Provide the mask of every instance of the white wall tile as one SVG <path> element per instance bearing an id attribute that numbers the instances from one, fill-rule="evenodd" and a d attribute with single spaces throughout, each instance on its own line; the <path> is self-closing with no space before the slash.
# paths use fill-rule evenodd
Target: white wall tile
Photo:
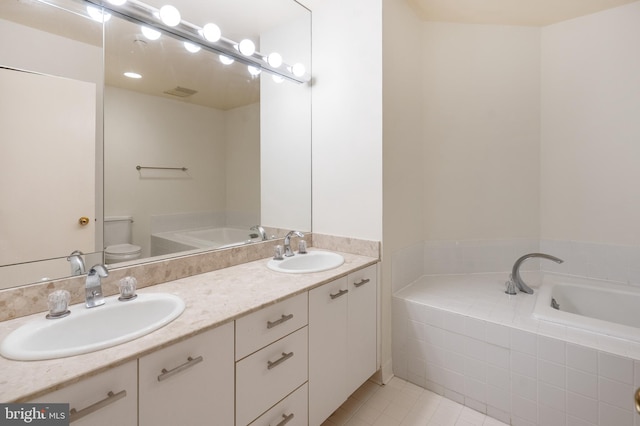
<path id="1" fill-rule="evenodd" d="M 532 401 L 538 401 L 537 388 L 537 384 L 536 380 L 531 378 L 511 373 L 511 390 L 514 395 L 517 395 Z"/>
<path id="2" fill-rule="evenodd" d="M 490 411 L 489 407 L 494 407 L 507 413 L 511 412 L 511 394 L 510 390 L 487 385 L 487 399 L 488 411 Z"/>
<path id="3" fill-rule="evenodd" d="M 465 379 L 464 391 L 464 395 L 469 397 L 477 401 L 482 403 L 486 403 L 486 389 L 487 385 L 483 382 L 475 380 L 467 376 Z"/>
<path id="4" fill-rule="evenodd" d="M 487 365 L 487 378 L 486 382 L 491 385 L 508 391 L 510 390 L 510 374 L 509 370 L 501 368 L 491 365 Z"/>
<path id="5" fill-rule="evenodd" d="M 634 422 L 633 413 L 630 411 L 621 409 L 601 402 L 599 405 L 599 425 L 602 426 L 610 425 L 621 426 L 633 426 Z"/>
<path id="6" fill-rule="evenodd" d="M 448 369 L 443 370 L 444 379 L 442 383 L 445 389 L 453 390 L 455 392 L 462 394 L 464 393 L 464 375 Z"/>
<path id="7" fill-rule="evenodd" d="M 539 408 L 539 420 L 537 424 L 547 426 L 566 426 L 566 416 L 565 412 L 547 406 L 541 405 Z"/>
<path id="8" fill-rule="evenodd" d="M 566 390 L 552 386 L 545 383 L 540 382 L 538 385 L 538 399 L 539 403 L 557 410 L 564 412 L 566 411 Z M 544 421 L 540 423 L 545 424 Z"/>
<path id="9" fill-rule="evenodd" d="M 460 334 L 464 334 L 465 328 L 465 317 L 461 315 L 455 313 L 443 311 L 443 323 L 442 327 L 446 330 L 456 333 Z"/>
<path id="10" fill-rule="evenodd" d="M 442 366 L 428 362 L 427 362 L 425 366 L 425 373 L 424 378 L 428 381 L 441 384 L 444 382 L 444 370 Z"/>
<path id="11" fill-rule="evenodd" d="M 511 364 L 510 363 L 510 352 L 508 349 L 496 346 L 491 345 L 487 345 L 487 363 L 500 367 L 509 369 Z"/>
<path id="12" fill-rule="evenodd" d="M 488 343 L 506 348 L 510 348 L 510 328 L 506 326 L 493 323 L 487 322 L 485 326 L 486 336 L 486 340 Z"/>
<path id="13" fill-rule="evenodd" d="M 577 370 L 571 368 L 567 368 L 567 389 L 571 391 L 594 399 L 598 399 L 598 378 L 596 375 Z"/>
<path id="14" fill-rule="evenodd" d="M 597 426 L 596 423 L 589 422 L 585 420 L 577 418 L 573 416 L 567 415 L 567 426 Z M 596 422 L 599 420 L 596 418 L 592 420 Z"/>
<path id="15" fill-rule="evenodd" d="M 400 290 L 424 274 L 424 243 L 418 243 L 392 253 L 391 269 L 392 289 L 394 293 Z"/>
<path id="16" fill-rule="evenodd" d="M 450 351 L 444 351 L 444 358 L 443 367 L 447 369 L 463 375 L 465 371 L 465 361 L 466 357 L 458 353 Z"/>
<path id="17" fill-rule="evenodd" d="M 469 317 L 465 317 L 465 330 L 464 334 L 474 339 L 484 341 L 486 337 L 486 321 L 481 320 L 474 318 Z"/>
<path id="18" fill-rule="evenodd" d="M 536 402 L 521 397 L 516 394 L 512 394 L 512 413 L 514 417 L 519 417 L 525 420 L 530 421 L 536 424 L 537 420 L 537 412 L 538 407 Z"/>
<path id="19" fill-rule="evenodd" d="M 598 371 L 599 375 L 610 379 L 629 384 L 633 384 L 634 377 L 633 366 L 633 362 L 630 358 L 625 358 L 615 355 L 602 352 L 598 352 Z"/>
<path id="20" fill-rule="evenodd" d="M 565 371 L 566 369 L 564 365 L 557 364 L 550 362 L 544 360 L 538 359 L 538 380 L 545 383 L 550 384 L 559 388 L 566 389 L 566 378 L 565 380 L 566 373 Z"/>
<path id="21" fill-rule="evenodd" d="M 511 368 L 512 372 L 518 374 L 526 376 L 532 378 L 537 379 L 537 359 L 533 356 L 528 355 L 523 353 L 512 351 L 511 354 Z"/>
<path id="22" fill-rule="evenodd" d="M 487 364 L 483 361 L 474 358 L 466 357 L 465 358 L 464 373 L 466 377 L 472 378 L 481 382 L 486 383 L 487 381 Z"/>
<path id="23" fill-rule="evenodd" d="M 566 361 L 566 342 L 556 339 L 549 338 L 544 336 L 539 336 L 538 341 L 538 357 L 542 359 L 564 365 Z"/>
<path id="24" fill-rule="evenodd" d="M 594 419 L 598 419 L 598 401 L 569 391 L 567 391 L 567 397 L 566 401 L 567 405 L 567 414 L 571 415 L 584 420 L 590 421 L 594 421 Z"/>
<path id="25" fill-rule="evenodd" d="M 599 385 L 599 396 L 601 401 L 626 410 L 630 410 L 634 409 L 633 399 L 634 389 L 632 385 L 627 384 L 614 381 L 601 377 L 598 379 Z"/>
<path id="26" fill-rule="evenodd" d="M 510 329 L 511 348 L 512 350 L 528 354 L 528 355 L 537 356 L 537 335 L 533 333 L 523 331 L 513 328 Z"/>
<path id="27" fill-rule="evenodd" d="M 566 346 L 567 354 L 567 366 L 573 368 L 594 374 L 598 374 L 598 353 L 596 350 L 577 345 L 568 342 Z"/>

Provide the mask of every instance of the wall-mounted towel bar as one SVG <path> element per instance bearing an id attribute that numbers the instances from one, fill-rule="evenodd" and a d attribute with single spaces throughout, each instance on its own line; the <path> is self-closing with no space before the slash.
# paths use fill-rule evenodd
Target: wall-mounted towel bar
<path id="1" fill-rule="evenodd" d="M 136 165 L 136 170 L 147 169 L 151 169 L 170 170 L 177 170 L 186 171 L 189 169 L 185 167 L 152 167 Z"/>

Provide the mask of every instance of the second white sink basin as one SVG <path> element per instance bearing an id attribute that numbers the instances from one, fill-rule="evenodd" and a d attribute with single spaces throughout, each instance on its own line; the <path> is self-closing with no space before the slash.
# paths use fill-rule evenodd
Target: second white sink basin
<path id="1" fill-rule="evenodd" d="M 268 268 L 278 272 L 291 273 L 306 273 L 319 272 L 336 268 L 340 266 L 344 263 L 344 258 L 339 254 L 331 252 L 314 250 L 304 254 L 297 254 L 291 257 L 286 257 L 282 260 L 271 260 L 267 263 Z"/>
<path id="2" fill-rule="evenodd" d="M 160 293 L 150 293 L 148 294 L 139 294 L 136 299 L 124 302 L 117 301 L 117 296 L 107 297 L 103 306 L 88 309 L 82 304 L 71 306 L 69 316 L 58 319 L 46 319 L 45 314 L 15 330 L 6 337 L 0 345 L 0 354 L 6 358 L 27 361 L 59 358 L 91 352 L 120 344 L 146 335 L 170 323 L 184 311 L 185 305 L 182 299 L 172 294 Z"/>

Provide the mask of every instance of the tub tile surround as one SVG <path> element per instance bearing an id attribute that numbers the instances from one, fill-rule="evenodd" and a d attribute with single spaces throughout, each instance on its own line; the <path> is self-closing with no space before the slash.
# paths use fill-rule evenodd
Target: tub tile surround
<path id="1" fill-rule="evenodd" d="M 133 276 L 138 280 L 138 289 L 183 278 L 226 268 L 273 256 L 275 245 L 282 244 L 282 238 L 239 247 L 193 254 L 167 259 L 160 259 L 141 264 L 128 266 L 124 263 L 109 270 L 109 277 L 103 280 L 103 290 L 106 297 L 118 293 L 117 283 L 122 277 Z M 47 311 L 47 294 L 59 289 L 68 290 L 71 294 L 71 304 L 79 303 L 84 300 L 84 286 L 85 276 L 80 276 L 0 290 L 0 322 L 40 312 Z M 304 238 L 309 247 L 362 255 L 379 259 L 380 255 L 379 242 L 327 235 L 307 233 Z M 293 237 L 291 247 L 297 247 L 298 237 Z M 268 228 L 273 232 L 280 231 L 275 228 Z"/>
<path id="2" fill-rule="evenodd" d="M 531 296 L 521 293 L 513 297 L 504 293 L 504 282 L 508 274 L 503 272 L 432 276 L 423 276 L 394 294 L 392 308 L 393 368 L 396 375 L 506 423 L 517 425 L 532 425 L 549 426 L 561 425 L 640 426 L 640 417 L 635 412 L 633 393 L 640 384 L 640 344 L 537 320 L 531 317 L 536 295 Z M 523 272 L 523 278 L 534 286 L 541 278 L 538 272 Z"/>
<path id="3" fill-rule="evenodd" d="M 343 276 L 355 270 L 377 263 L 380 257 L 374 256 L 341 252 L 346 262 L 336 269 L 311 274 L 282 274 L 270 270 L 265 266 L 271 256 L 263 256 L 258 260 L 243 262 L 234 266 L 176 279 L 169 279 L 162 283 L 140 289 L 138 293 L 167 292 L 177 295 L 185 301 L 186 309 L 180 317 L 161 329 L 133 341 L 99 351 L 67 358 L 32 362 L 13 361 L 0 357 L 0 401 L 26 401 L 180 341 L 211 328 L 219 326 L 255 311 Z M 0 322 L 0 340 L 13 330 L 42 313 Z M 193 264 L 198 264 L 206 259 L 201 256 L 187 259 L 191 263 L 180 266 L 186 270 L 193 270 Z M 340 238 L 325 237 L 336 247 L 339 243 Z M 153 276 L 161 277 L 169 276 L 162 269 Z M 260 243 L 248 248 L 260 252 Z M 172 265 L 158 266 L 171 271 Z M 233 249 L 234 259 L 240 257 Z M 126 275 L 126 269 L 119 274 Z"/>

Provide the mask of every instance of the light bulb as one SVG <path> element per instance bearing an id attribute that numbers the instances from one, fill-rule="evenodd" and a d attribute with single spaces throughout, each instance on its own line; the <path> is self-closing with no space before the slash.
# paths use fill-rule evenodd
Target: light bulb
<path id="1" fill-rule="evenodd" d="M 275 83 L 281 83 L 285 80 L 284 79 L 282 76 L 276 75 L 272 75 L 272 78 Z"/>
<path id="2" fill-rule="evenodd" d="M 261 72 L 262 71 L 260 68 L 252 66 L 249 66 L 247 67 L 249 72 L 252 76 L 258 76 Z"/>
<path id="3" fill-rule="evenodd" d="M 186 50 L 192 53 L 196 53 L 200 51 L 201 49 L 201 47 L 197 45 L 190 42 L 186 42 L 186 40 L 183 44 Z"/>
<path id="4" fill-rule="evenodd" d="M 239 43 L 238 48 L 240 52 L 241 53 L 245 56 L 250 56 L 254 54 L 255 52 L 255 45 L 252 41 L 248 39 L 244 39 Z"/>
<path id="5" fill-rule="evenodd" d="M 233 63 L 234 61 L 234 59 L 224 55 L 219 55 L 220 61 L 225 65 L 229 65 Z"/>
<path id="6" fill-rule="evenodd" d="M 299 63 L 295 63 L 297 64 L 294 64 L 291 70 L 294 75 L 298 77 L 301 77 L 305 75 L 306 70 L 303 64 Z"/>
<path id="7" fill-rule="evenodd" d="M 127 0 L 108 0 L 108 2 L 114 5 L 119 6 L 120 6 L 126 3 Z"/>
<path id="8" fill-rule="evenodd" d="M 172 27 L 176 26 L 180 23 L 181 19 L 181 15 L 177 8 L 173 6 L 169 5 L 165 5 L 160 8 L 159 14 L 160 18 L 165 25 Z"/>
<path id="9" fill-rule="evenodd" d="M 95 21 L 101 23 L 109 21 L 111 17 L 111 14 L 105 12 L 101 9 L 97 7 L 91 6 L 87 6 L 86 10 L 90 18 Z"/>
<path id="10" fill-rule="evenodd" d="M 210 42 L 216 42 L 220 40 L 221 36 L 221 31 L 219 27 L 215 24 L 211 23 L 207 23 L 202 30 L 202 34 L 205 39 Z"/>
<path id="11" fill-rule="evenodd" d="M 277 68 L 281 66 L 283 61 L 282 57 L 279 53 L 275 52 L 272 53 L 267 56 L 267 61 L 271 67 Z"/>
<path id="12" fill-rule="evenodd" d="M 129 78 L 136 79 L 141 79 L 142 77 L 139 73 L 133 72 L 125 72 L 124 75 L 125 76 Z"/>
<path id="13" fill-rule="evenodd" d="M 141 31 L 145 38 L 149 39 L 150 40 L 156 40 L 160 38 L 161 34 L 161 32 L 151 28 L 145 26 L 141 26 Z"/>

